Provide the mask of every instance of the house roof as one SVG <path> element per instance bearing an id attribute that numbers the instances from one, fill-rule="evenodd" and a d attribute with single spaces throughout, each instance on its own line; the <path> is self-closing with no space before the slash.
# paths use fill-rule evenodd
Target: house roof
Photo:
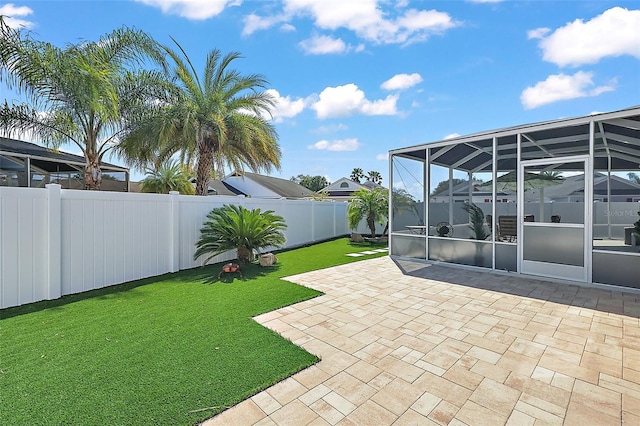
<path id="1" fill-rule="evenodd" d="M 359 189 L 366 188 L 366 186 L 347 178 L 343 177 L 332 183 L 326 187 L 322 189 L 322 192 L 327 192 L 338 195 L 340 194 L 345 195 L 350 195 L 354 192 Z"/>
<path id="2" fill-rule="evenodd" d="M 292 198 L 296 199 L 313 197 L 315 193 L 307 188 L 290 180 L 246 172 L 236 172 L 222 180 L 227 184 L 237 189 L 233 184 L 233 181 L 228 177 L 244 177 L 245 179 L 249 179 L 281 197 L 286 198 Z M 248 196 L 255 196 L 249 193 Z"/>
<path id="3" fill-rule="evenodd" d="M 561 184 L 544 187 L 544 197 L 550 199 L 567 197 L 573 195 L 584 195 L 584 174 L 570 176 L 564 179 Z M 611 175 L 610 186 L 610 192 L 612 196 L 637 195 L 640 191 L 640 185 L 624 178 L 615 175 Z M 607 184 L 608 179 L 606 174 L 597 172 L 594 176 L 594 194 L 607 196 Z M 532 189 L 527 192 L 534 196 L 540 193 L 540 189 Z"/>
<path id="4" fill-rule="evenodd" d="M 0 137 L 0 155 L 16 158 L 30 158 L 32 165 L 45 171 L 50 172 L 60 172 L 65 171 L 74 172 L 85 166 L 85 158 L 77 155 L 44 147 L 33 143 L 8 138 Z M 101 166 L 102 171 L 121 171 L 128 172 L 127 168 L 103 162 L 102 161 Z"/>
<path id="5" fill-rule="evenodd" d="M 221 180 L 217 179 L 210 179 L 208 186 L 208 191 L 209 195 L 216 195 L 233 196 L 244 195 L 244 196 L 248 195 Z"/>

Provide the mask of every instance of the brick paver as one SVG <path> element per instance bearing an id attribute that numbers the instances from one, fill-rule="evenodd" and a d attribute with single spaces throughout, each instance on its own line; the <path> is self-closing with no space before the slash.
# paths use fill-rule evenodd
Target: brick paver
<path id="1" fill-rule="evenodd" d="M 392 259 L 385 257 L 293 276 L 286 279 L 325 292 L 323 296 L 259 316 L 256 320 L 323 359 L 317 364 L 206 421 L 205 425 L 399 425 L 409 424 L 492 425 L 522 425 L 545 424 L 586 425 L 638 424 L 640 415 L 640 294 L 551 282 L 512 275 L 496 274 Z"/>

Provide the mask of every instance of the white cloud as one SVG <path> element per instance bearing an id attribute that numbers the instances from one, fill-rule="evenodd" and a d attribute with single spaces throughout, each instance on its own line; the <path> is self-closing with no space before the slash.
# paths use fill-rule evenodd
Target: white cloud
<path id="1" fill-rule="evenodd" d="M 381 88 L 387 90 L 400 90 L 409 88 L 423 81 L 421 75 L 417 73 L 411 74 L 398 74 L 394 76 L 388 80 L 382 83 Z"/>
<path id="2" fill-rule="evenodd" d="M 254 14 L 249 14 L 243 18 L 244 23 L 244 27 L 242 33 L 243 36 L 247 36 L 252 34 L 253 32 L 261 30 L 265 30 L 286 20 L 285 16 L 279 15 L 272 16 L 266 17 L 262 17 L 258 15 Z M 295 27 L 291 26 L 295 31 Z"/>
<path id="3" fill-rule="evenodd" d="M 578 66 L 584 64 L 594 64 L 606 57 L 628 55 L 640 58 L 640 10 L 630 10 L 619 7 L 615 7 L 606 11 L 587 22 L 578 19 L 557 29 L 547 36 L 540 36 L 539 47 L 543 50 L 543 60 L 562 66 Z M 538 29 L 528 32 L 535 35 L 543 29 Z"/>
<path id="4" fill-rule="evenodd" d="M 158 8 L 165 14 L 177 15 L 192 20 L 204 20 L 220 14 L 226 7 L 241 5 L 241 0 L 154 0 L 135 0 L 150 6 Z"/>
<path id="5" fill-rule="evenodd" d="M 4 22 L 11 28 L 18 29 L 22 28 L 27 29 L 32 29 L 35 25 L 34 23 L 23 18 L 32 14 L 33 10 L 26 6 L 15 6 L 12 2 L 4 5 L 0 6 L 0 15 L 4 17 Z"/>
<path id="6" fill-rule="evenodd" d="M 385 161 L 389 159 L 388 153 L 383 153 L 385 154 L 380 154 L 376 155 L 376 159 L 379 160 L 385 160 Z"/>
<path id="7" fill-rule="evenodd" d="M 311 17 L 314 21 L 315 26 L 320 29 L 333 31 L 342 28 L 352 31 L 359 37 L 365 40 L 379 44 L 410 43 L 427 39 L 430 35 L 442 33 L 447 30 L 460 25 L 446 13 L 433 10 L 425 10 L 407 9 L 408 1 L 399 1 L 389 8 L 386 2 L 380 2 L 376 0 L 360 0 L 356 2 L 341 0 L 284 0 L 284 12 L 270 17 L 259 18 L 255 15 L 250 19 L 245 21 L 245 27 L 242 34 L 250 34 L 260 29 L 265 29 L 279 22 L 289 21 L 296 17 Z M 382 10 L 384 5 L 390 10 Z"/>
<path id="8" fill-rule="evenodd" d="M 299 45 L 306 53 L 315 55 L 339 53 L 343 53 L 348 50 L 348 46 L 342 39 L 338 38 L 336 39 L 329 36 L 314 36 L 311 38 L 300 42 Z"/>
<path id="9" fill-rule="evenodd" d="M 544 81 L 538 82 L 535 86 L 526 88 L 521 95 L 521 101 L 525 109 L 532 109 L 547 104 L 563 100 L 568 100 L 583 97 L 596 96 L 602 93 L 615 90 L 615 81 L 610 82 L 608 85 L 594 87 L 593 77 L 593 73 L 580 71 L 572 75 L 559 74 L 550 76 Z"/>
<path id="10" fill-rule="evenodd" d="M 348 130 L 348 126 L 342 123 L 337 123 L 339 124 L 333 124 L 325 126 L 321 126 L 311 131 L 312 132 L 318 134 L 334 133 L 335 132 Z"/>
<path id="11" fill-rule="evenodd" d="M 324 140 L 319 141 L 312 145 L 309 145 L 307 148 L 311 150 L 317 150 L 340 151 L 356 151 L 360 147 L 360 143 L 358 142 L 357 138 L 351 138 L 347 139 L 334 140 L 330 141 Z"/>
<path id="12" fill-rule="evenodd" d="M 289 96 L 282 97 L 278 91 L 274 89 L 269 89 L 264 91 L 274 99 L 275 105 L 271 112 L 273 118 L 275 122 L 282 122 L 283 118 L 291 118 L 301 113 L 307 105 L 309 101 L 302 98 L 293 99 Z"/>
<path id="13" fill-rule="evenodd" d="M 551 31 L 550 29 L 545 27 L 535 29 L 527 31 L 527 38 L 530 39 L 541 39 Z"/>
<path id="14" fill-rule="evenodd" d="M 390 95 L 383 99 L 372 101 L 366 99 L 364 92 L 358 88 L 355 84 L 352 83 L 341 86 L 333 87 L 327 87 L 321 92 L 317 101 L 310 107 L 316 111 L 317 117 L 321 119 L 331 117 L 336 117 L 349 116 L 358 113 L 366 115 L 393 115 L 397 114 L 396 104 L 398 99 L 398 95 Z"/>
<path id="15" fill-rule="evenodd" d="M 443 138 L 444 140 L 451 139 L 461 136 L 460 134 L 456 133 L 452 133 L 447 135 Z"/>
<path id="16" fill-rule="evenodd" d="M 287 32 L 291 32 L 296 31 L 296 27 L 290 24 L 286 23 L 279 28 L 283 31 Z"/>

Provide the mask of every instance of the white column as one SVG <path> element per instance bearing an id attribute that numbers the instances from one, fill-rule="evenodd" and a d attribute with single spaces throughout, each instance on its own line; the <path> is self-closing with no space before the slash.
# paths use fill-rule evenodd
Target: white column
<path id="1" fill-rule="evenodd" d="M 47 271 L 47 298 L 50 300 L 61 297 L 61 185 L 57 184 L 47 184 L 46 186 L 48 193 L 48 217 L 47 230 L 48 234 L 47 243 L 48 258 Z"/>

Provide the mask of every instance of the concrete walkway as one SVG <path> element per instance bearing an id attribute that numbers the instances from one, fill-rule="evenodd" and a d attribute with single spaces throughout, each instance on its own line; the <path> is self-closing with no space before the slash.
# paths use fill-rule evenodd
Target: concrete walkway
<path id="1" fill-rule="evenodd" d="M 255 319 L 323 359 L 319 363 L 275 385 L 204 423 L 208 425 L 457 425 L 537 425 L 541 424 L 588 425 L 640 425 L 640 295 L 547 282 L 539 280 L 401 261 L 384 257 L 289 277 L 291 281 L 323 291 L 326 295 L 260 316 Z"/>

